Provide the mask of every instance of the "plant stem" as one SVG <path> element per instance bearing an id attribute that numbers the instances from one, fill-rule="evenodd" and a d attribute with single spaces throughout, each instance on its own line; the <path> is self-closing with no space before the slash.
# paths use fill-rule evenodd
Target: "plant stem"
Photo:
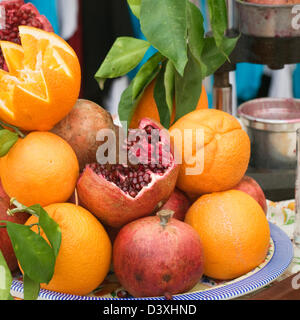
<path id="1" fill-rule="evenodd" d="M 37 225 L 39 229 L 39 234 L 40 232 L 40 227 L 39 223 L 34 223 L 27 226 L 30 228 L 36 225 Z M 8 226 L 4 225 L 0 225 L 0 230 L 1 228 L 5 228 Z M 1 220 L 0 223 L 6 223 L 6 221 L 5 220 Z"/>
<path id="2" fill-rule="evenodd" d="M 75 188 L 75 205 L 78 206 L 79 205 L 79 201 L 78 196 L 77 188 Z"/>
<path id="3" fill-rule="evenodd" d="M 156 214 L 160 219 L 160 225 L 164 228 L 166 227 L 169 221 L 172 217 L 174 215 L 174 211 L 167 209 L 166 210 L 162 210 L 156 213 L 158 214 Z"/>
<path id="4" fill-rule="evenodd" d="M 12 129 L 22 138 L 26 137 L 25 136 L 18 128 L 12 125 L 5 123 L 4 122 L 0 120 L 0 124 L 5 127 L 8 127 Z"/>
<path id="5" fill-rule="evenodd" d="M 32 215 L 37 216 L 37 215 L 34 210 L 31 209 L 25 206 L 18 202 L 15 198 L 11 198 L 10 203 L 10 204 L 15 206 L 16 208 L 7 210 L 7 214 L 11 216 L 15 214 L 15 213 L 24 212 L 28 213 Z"/>

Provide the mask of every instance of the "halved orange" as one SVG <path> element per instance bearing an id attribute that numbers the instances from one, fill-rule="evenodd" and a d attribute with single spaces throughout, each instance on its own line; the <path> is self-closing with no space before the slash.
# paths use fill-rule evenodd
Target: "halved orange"
<path id="1" fill-rule="evenodd" d="M 68 114 L 74 105 L 78 97 L 80 88 L 81 78 L 81 73 L 80 66 L 77 55 L 74 51 L 63 39 L 51 32 L 47 32 L 36 28 L 24 26 L 20 26 L 19 30 L 21 41 L 20 45 L 5 41 L 0 41 L 0 44 L 9 72 L 0 70 L 0 118 L 5 122 L 16 126 L 27 131 L 48 131 Z"/>

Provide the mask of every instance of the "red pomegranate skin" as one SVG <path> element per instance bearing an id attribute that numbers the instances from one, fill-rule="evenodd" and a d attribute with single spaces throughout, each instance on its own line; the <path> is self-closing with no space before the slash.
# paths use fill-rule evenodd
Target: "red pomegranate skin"
<path id="1" fill-rule="evenodd" d="M 108 226 L 115 228 L 119 228 L 132 221 L 150 215 L 163 205 L 170 197 L 175 187 L 180 168 L 180 165 L 173 162 L 164 175 L 154 180 L 146 187 L 142 189 L 135 198 L 133 198 L 124 193 L 120 188 L 113 183 L 98 175 L 87 165 L 85 169 L 78 181 L 77 188 L 80 204 L 96 216 L 103 223 Z M 142 118 L 140 128 L 144 128 L 150 124 L 157 128 L 162 128 L 161 125 L 150 119 Z M 161 139 L 166 139 L 165 134 L 169 134 L 165 130 Z M 172 154 L 175 152 L 171 149 Z"/>
<path id="2" fill-rule="evenodd" d="M 233 188 L 233 189 L 242 191 L 248 194 L 254 198 L 261 206 L 266 214 L 268 210 L 267 203 L 264 192 L 263 191 L 259 184 L 252 178 L 248 176 L 244 176 L 237 186 Z"/>
<path id="3" fill-rule="evenodd" d="M 10 207 L 10 197 L 5 193 L 0 180 L 0 221 L 4 220 L 20 224 L 24 224 L 27 220 L 29 218 L 29 214 L 25 213 L 17 213 L 13 216 L 8 216 L 7 211 Z M 8 236 L 6 228 L 0 228 L 0 249 L 7 263 L 9 268 L 13 273 L 18 267 L 17 259 L 14 252 L 9 236 Z M 0 225 L 5 225 L 4 223 L 0 223 Z"/>
<path id="4" fill-rule="evenodd" d="M 160 218 L 157 216 L 151 216 L 136 220 L 124 226 L 118 234 L 113 246 L 113 261 L 114 271 L 121 284 L 129 293 L 135 297 L 149 297 L 171 295 L 177 294 L 189 291 L 196 285 L 203 275 L 203 251 L 200 237 L 194 229 L 185 223 L 172 217 L 164 228 L 160 223 Z"/>
<path id="5" fill-rule="evenodd" d="M 175 187 L 178 174 L 178 167 L 170 171 L 168 175 L 156 182 L 154 188 L 148 188 L 135 198 L 131 198 L 127 196 L 116 186 L 103 178 L 101 178 L 97 175 L 88 167 L 87 167 L 78 182 L 77 187 L 80 203 L 103 222 L 105 224 L 114 228 L 118 228 L 136 219 L 149 215 L 156 210 L 159 202 L 165 203 L 167 201 Z"/>
<path id="6" fill-rule="evenodd" d="M 117 236 L 121 229 L 122 228 L 115 228 L 105 225 L 104 226 L 104 227 L 110 239 L 112 244 L 113 244 Z"/>
<path id="7" fill-rule="evenodd" d="M 168 200 L 163 206 L 160 210 L 163 210 L 168 209 L 173 211 L 174 213 L 173 218 L 177 219 L 181 221 L 184 221 L 186 213 L 188 210 L 191 204 L 190 200 L 185 195 L 185 194 L 176 188 L 175 189 Z"/>

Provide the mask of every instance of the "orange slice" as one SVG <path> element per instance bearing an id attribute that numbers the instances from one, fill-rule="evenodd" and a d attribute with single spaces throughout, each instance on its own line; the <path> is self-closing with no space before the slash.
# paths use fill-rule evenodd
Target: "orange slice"
<path id="1" fill-rule="evenodd" d="M 12 42 L 6 41 L 1 41 L 1 48 L 7 65 L 8 69 L 11 74 L 17 74 L 18 70 L 22 70 L 23 66 L 24 55 L 24 51 L 21 45 L 16 44 Z"/>
<path id="2" fill-rule="evenodd" d="M 51 32 L 47 32 L 36 28 L 24 26 L 20 26 L 19 30 L 21 41 L 21 45 L 16 44 L 5 41 L 0 41 L 0 44 L 9 72 L 0 70 L 0 119 L 27 131 L 48 131 L 68 114 L 74 105 L 78 97 L 80 88 L 81 76 L 80 64 L 74 51 L 63 39 Z"/>

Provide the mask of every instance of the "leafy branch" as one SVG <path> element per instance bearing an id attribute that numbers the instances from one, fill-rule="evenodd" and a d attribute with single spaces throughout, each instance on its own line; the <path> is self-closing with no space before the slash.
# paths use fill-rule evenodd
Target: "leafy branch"
<path id="1" fill-rule="evenodd" d="M 225 0 L 207 0 L 212 31 L 212 35 L 208 37 L 205 33 L 203 16 L 199 8 L 188 0 L 127 0 L 134 15 L 140 20 L 141 29 L 147 40 L 141 40 L 130 37 L 118 37 L 94 76 L 103 90 L 105 79 L 123 76 L 133 69 L 140 63 L 148 49 L 152 46 L 158 51 L 142 67 L 122 95 L 119 104 L 119 116 L 121 121 L 130 121 L 137 105 L 148 85 L 156 78 L 154 98 L 156 102 L 162 124 L 168 129 L 172 113 L 176 109 L 175 121 L 196 108 L 201 92 L 203 79 L 212 74 L 226 62 L 235 46 L 238 38 L 229 38 L 225 36 L 227 25 L 227 12 Z"/>
<path id="2" fill-rule="evenodd" d="M 0 221 L 0 228 L 6 228 L 18 261 L 23 272 L 24 296 L 24 300 L 33 300 L 37 299 L 40 289 L 40 283 L 49 283 L 53 276 L 54 272 L 56 259 L 60 248 L 61 240 L 61 231 L 58 225 L 39 204 L 27 207 L 18 202 L 16 199 L 12 198 L 10 203 L 16 208 L 8 209 L 7 214 L 10 215 L 18 214 L 20 212 L 25 212 L 38 217 L 38 222 L 31 225 L 16 224 L 6 220 Z M 0 298 L 10 298 L 9 292 L 12 278 L 6 263 L 0 250 L 0 265 L 5 271 L 7 284 L 4 289 L 0 290 Z M 38 226 L 38 233 L 30 229 L 35 226 Z M 47 240 L 40 234 L 42 228 Z"/>

